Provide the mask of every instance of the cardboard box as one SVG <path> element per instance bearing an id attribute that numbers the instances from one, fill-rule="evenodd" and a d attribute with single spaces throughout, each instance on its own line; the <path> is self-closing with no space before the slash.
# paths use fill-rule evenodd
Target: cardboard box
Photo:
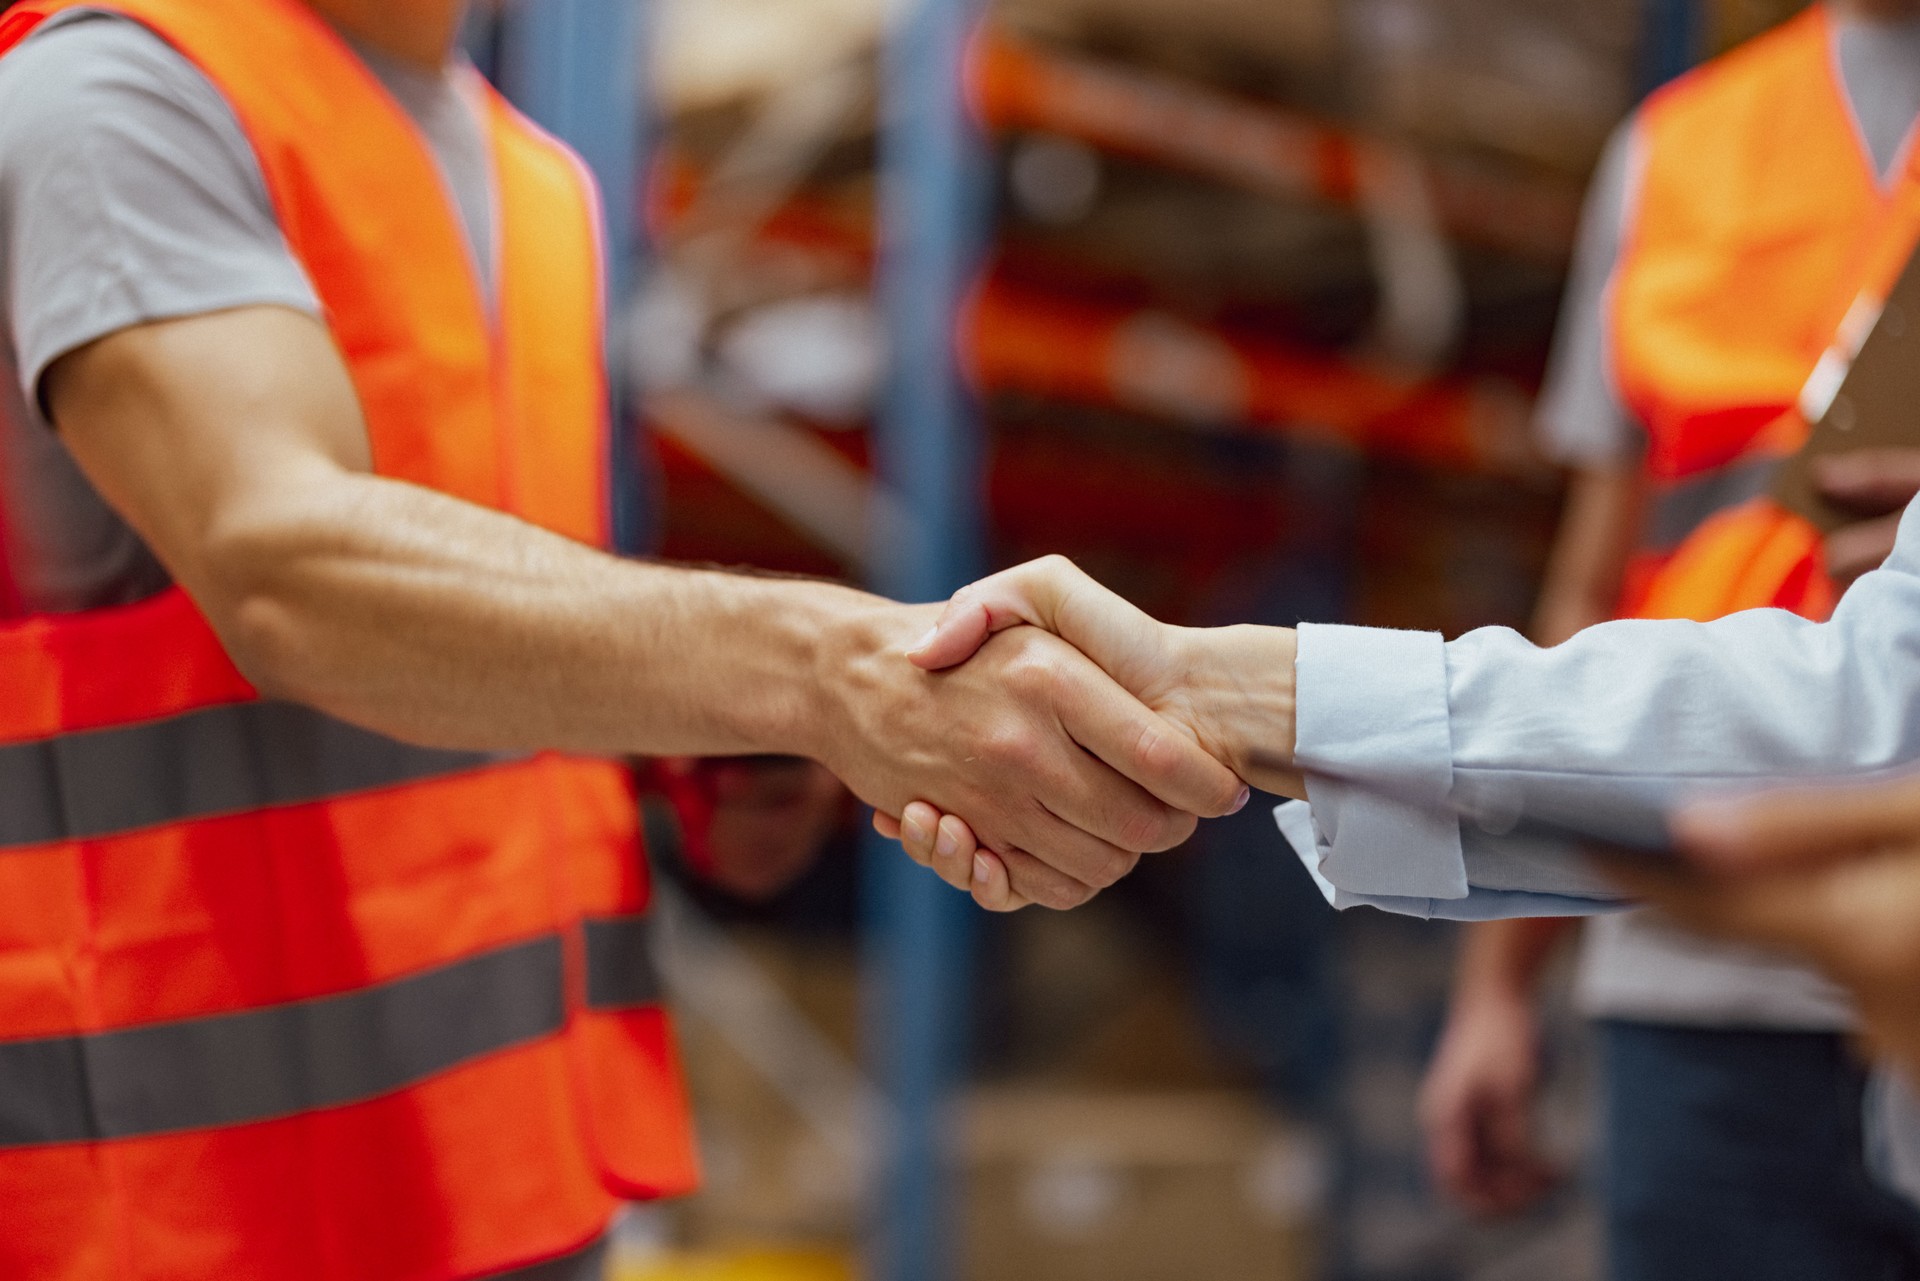
<path id="1" fill-rule="evenodd" d="M 1324 1162 L 1313 1144 L 1283 1126 L 1252 1098 L 1234 1091 L 1099 1093 L 1070 1087 L 1007 1087 L 980 1091 L 966 1102 L 957 1121 L 966 1195 L 963 1275 L 973 1281 L 1231 1281 L 1246 1277 L 1277 1281 L 1312 1275 L 1314 1220 L 1324 1192 Z"/>

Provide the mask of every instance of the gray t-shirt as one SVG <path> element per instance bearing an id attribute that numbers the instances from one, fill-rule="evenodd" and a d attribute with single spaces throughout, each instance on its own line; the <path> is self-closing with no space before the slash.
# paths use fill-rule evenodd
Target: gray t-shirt
<path id="1" fill-rule="evenodd" d="M 142 323 L 249 305 L 282 305 L 318 315 L 316 294 L 279 228 L 258 162 L 229 104 L 197 68 L 147 28 L 119 16 L 76 9 L 52 18 L 0 63 L 0 363 L 12 371 L 0 389 L 0 467 L 11 574 L 29 612 L 65 612 L 135 601 L 164 587 L 168 579 L 149 551 L 93 491 L 40 413 L 39 381 L 52 361 L 100 337 Z M 468 68 L 458 63 L 435 75 L 362 50 L 363 59 L 428 140 L 464 228 L 483 289 L 492 297 L 492 172 L 487 140 Z"/>
<path id="2" fill-rule="evenodd" d="M 1853 1026 L 1853 1012 L 1842 992 L 1812 971 L 1758 951 L 1709 942 L 1663 925 L 1644 913 L 1595 918 L 1587 923 L 1578 983 L 1580 1005 L 1591 1016 L 1669 1023 L 1806 1030 L 1840 1030 Z M 1618 257 L 1624 222 L 1634 197 L 1637 163 L 1630 124 L 1615 134 L 1596 172 L 1537 418 L 1538 435 L 1550 455 L 1572 466 L 1605 466 L 1633 460 L 1644 446 L 1645 431 L 1625 408 L 1613 377 L 1605 317 L 1605 291 Z M 1873 22 L 1840 17 L 1835 46 L 1840 75 L 1862 146 L 1885 181 L 1902 163 L 1920 106 L 1920 20 Z"/>

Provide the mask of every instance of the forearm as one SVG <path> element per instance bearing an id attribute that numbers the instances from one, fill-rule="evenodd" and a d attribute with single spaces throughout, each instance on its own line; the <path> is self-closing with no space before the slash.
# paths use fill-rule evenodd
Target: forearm
<path id="1" fill-rule="evenodd" d="M 209 534 L 207 554 L 188 581 L 241 667 L 267 693 L 305 703 L 396 737 L 452 747 L 651 753 L 813 752 L 809 729 L 818 722 L 816 671 L 826 633 L 881 603 L 851 590 L 820 583 L 761 579 L 622 561 L 513 519 L 415 486 L 363 474 L 323 473 L 255 519 L 240 511 Z"/>
<path id="2" fill-rule="evenodd" d="M 1818 625 L 1779 611 L 1751 611 L 1707 623 L 1628 620 L 1593 627 L 1552 650 L 1535 647 L 1510 631 L 1489 628 L 1443 646 L 1437 636 L 1336 627 L 1302 629 L 1297 664 L 1298 756 L 1309 769 L 1368 778 L 1373 791 L 1315 783 L 1311 825 L 1292 824 L 1295 843 L 1341 905 L 1367 903 L 1422 915 L 1537 916 L 1606 910 L 1617 896 L 1564 850 L 1466 832 L 1446 808 L 1460 801 L 1603 813 L 1625 800 L 1658 805 L 1704 785 L 1868 772 L 1920 760 L 1920 532 L 1912 515 L 1888 567 L 1860 579 L 1828 623 Z"/>
<path id="3" fill-rule="evenodd" d="M 1290 763 L 1295 753 L 1296 725 L 1294 674 L 1297 635 L 1292 629 L 1252 625 L 1208 629 L 1170 628 L 1177 656 L 1170 665 L 1179 676 L 1183 718 L 1194 727 L 1203 747 L 1253 786 L 1278 795 L 1305 798 L 1304 782 Z"/>
<path id="4" fill-rule="evenodd" d="M 1531 637 L 1540 645 L 1555 646 L 1586 628 L 1612 617 L 1620 596 L 1629 552 L 1640 521 L 1642 485 L 1636 465 L 1589 468 L 1576 471 L 1569 480 L 1565 503 L 1530 629 Z"/>
<path id="5" fill-rule="evenodd" d="M 1551 917 L 1547 918 L 1522 918 L 1474 923 L 1465 928 L 1456 964 L 1453 999 L 1456 1006 L 1488 1000 L 1531 1001 L 1560 941 L 1577 927 L 1577 918 Z"/>

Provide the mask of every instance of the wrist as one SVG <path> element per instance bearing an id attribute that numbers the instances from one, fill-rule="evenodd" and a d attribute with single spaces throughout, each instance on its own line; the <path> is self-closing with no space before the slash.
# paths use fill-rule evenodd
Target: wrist
<path id="1" fill-rule="evenodd" d="M 850 589 L 841 589 L 838 598 L 816 602 L 812 617 L 805 621 L 805 659 L 797 669 L 805 674 L 795 720 L 787 732 L 792 745 L 784 750 L 834 766 L 836 756 L 862 736 L 861 723 L 876 707 L 889 705 L 886 695 L 904 677 L 918 674 L 904 654 L 934 625 L 940 606 L 909 607 Z"/>
<path id="2" fill-rule="evenodd" d="M 1448 1002 L 1455 1010 L 1508 1012 L 1516 1008 L 1531 1010 L 1537 990 L 1537 983 L 1528 977 L 1514 974 L 1488 975 L 1463 975 L 1454 986 Z"/>
<path id="3" fill-rule="evenodd" d="M 1295 633 L 1292 629 L 1247 625 L 1210 629 L 1175 629 L 1175 643 L 1181 651 L 1176 670 L 1183 672 L 1183 695 L 1189 701 L 1191 722 L 1202 746 L 1252 786 L 1282 795 L 1303 796 L 1298 773 L 1291 767 L 1295 745 Z"/>
<path id="4" fill-rule="evenodd" d="M 738 651 L 749 656 L 748 670 L 735 671 L 730 689 L 720 692 L 729 737 L 743 744 L 743 751 L 822 759 L 835 734 L 836 716 L 845 706 L 846 672 L 855 657 L 877 643 L 874 618 L 887 604 L 855 589 L 827 582 L 721 575 L 720 587 L 733 596 L 733 606 L 716 631 L 739 640 Z"/>

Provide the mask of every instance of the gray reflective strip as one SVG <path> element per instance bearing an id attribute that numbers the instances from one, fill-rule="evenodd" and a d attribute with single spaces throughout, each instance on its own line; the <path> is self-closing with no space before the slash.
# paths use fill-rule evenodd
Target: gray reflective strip
<path id="1" fill-rule="evenodd" d="M 651 916 L 632 916 L 590 919 L 584 923 L 587 985 L 586 1000 L 589 1008 L 608 1011 L 654 1004 L 662 999 L 662 984 L 651 946 Z"/>
<path id="2" fill-rule="evenodd" d="M 230 1014 L 156 1024 L 83 1036 L 0 1044 L 0 1147 L 132 1137 L 264 1120 L 377 1097 L 490 1053 L 558 1032 L 563 1022 L 561 941 L 549 935 L 355 992 Z"/>
<path id="3" fill-rule="evenodd" d="M 1674 550 L 1715 514 L 1753 499 L 1769 490 L 1782 461 L 1778 458 L 1763 458 L 1734 463 L 1675 485 L 1661 494 L 1648 514 L 1642 548 L 1664 553 Z"/>
<path id="4" fill-rule="evenodd" d="M 0 747 L 0 848 L 74 838 L 100 837 L 165 823 L 322 799 L 475 769 L 512 758 L 493 754 L 436 750 L 410 746 L 293 704 L 254 702 L 205 709 L 166 719 Z"/>
<path id="5" fill-rule="evenodd" d="M 488 1054 L 557 1033 L 564 1023 L 562 940 L 557 935 L 496 949 L 449 965 L 346 994 L 241 1012 L 78 1036 L 0 1043 L 0 1148 L 123 1138 L 266 1120 L 382 1096 Z M 618 1009 L 657 1002 L 660 988 L 647 944 L 649 917 L 631 916 L 590 920 L 585 928 L 588 1002 L 596 1009 Z"/>

